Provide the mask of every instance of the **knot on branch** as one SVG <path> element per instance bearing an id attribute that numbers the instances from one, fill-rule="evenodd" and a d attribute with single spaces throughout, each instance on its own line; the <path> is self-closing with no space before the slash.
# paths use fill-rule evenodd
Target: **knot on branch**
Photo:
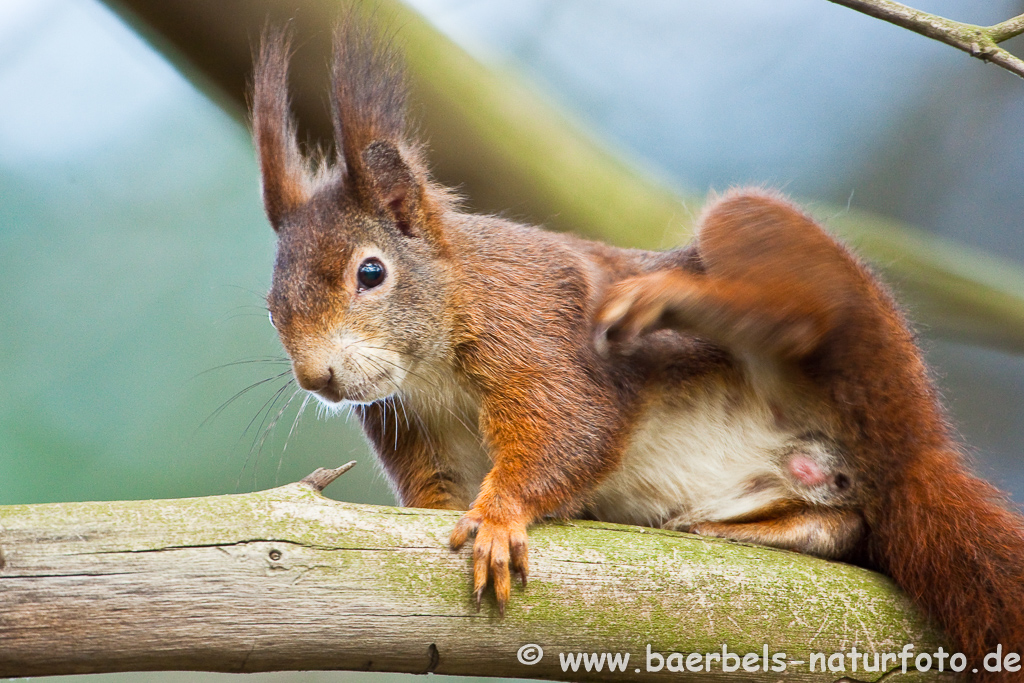
<path id="1" fill-rule="evenodd" d="M 970 54 L 975 57 L 987 62 L 995 55 L 998 49 L 995 45 L 983 45 L 977 42 L 972 42 L 970 46 Z"/>

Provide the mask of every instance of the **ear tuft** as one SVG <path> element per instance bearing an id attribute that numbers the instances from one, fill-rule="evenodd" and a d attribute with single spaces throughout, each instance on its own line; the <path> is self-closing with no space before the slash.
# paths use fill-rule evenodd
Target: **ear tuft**
<path id="1" fill-rule="evenodd" d="M 415 235 L 413 222 L 420 203 L 421 188 L 413 172 L 405 162 L 399 150 L 388 142 L 377 140 L 369 144 L 360 155 L 360 163 L 364 183 L 377 209 L 390 213 L 400 231 L 409 236 Z"/>
<path id="2" fill-rule="evenodd" d="M 269 221 L 275 230 L 279 229 L 286 214 L 308 201 L 311 193 L 307 164 L 298 148 L 294 124 L 290 111 L 287 82 L 287 71 L 291 40 L 284 29 L 268 27 L 264 32 L 255 67 L 252 102 L 254 139 L 261 171 L 264 205 Z"/>
<path id="3" fill-rule="evenodd" d="M 393 40 L 381 36 L 376 28 L 352 10 L 337 27 L 334 38 L 334 52 L 332 68 L 332 108 L 337 146 L 350 173 L 358 171 L 360 154 L 375 140 L 384 140 L 398 146 L 405 138 L 405 117 L 407 89 L 402 62 L 392 44 Z"/>

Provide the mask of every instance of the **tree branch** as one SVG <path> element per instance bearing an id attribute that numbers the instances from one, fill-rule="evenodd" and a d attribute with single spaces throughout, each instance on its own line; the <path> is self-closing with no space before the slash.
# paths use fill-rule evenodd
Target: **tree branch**
<path id="1" fill-rule="evenodd" d="M 994 63 L 1024 78 L 1024 62 L 997 44 L 1024 32 L 1024 14 L 989 27 L 985 27 L 958 22 L 912 8 L 890 0 L 828 0 L 838 4 L 907 29 L 957 48 L 981 60 Z"/>
<path id="2" fill-rule="evenodd" d="M 1024 14 L 992 26 L 987 29 L 991 38 L 998 44 L 1023 33 L 1024 33 Z"/>
<path id="3" fill-rule="evenodd" d="M 489 603 L 478 613 L 472 603 L 470 551 L 451 553 L 445 543 L 459 513 L 346 504 L 324 498 L 317 489 L 324 476 L 258 493 L 175 500 L 73 503 L 0 507 L 0 670 L 1 677 L 146 670 L 258 671 L 336 669 L 508 676 L 570 680 L 627 680 L 639 669 L 656 679 L 693 680 L 675 672 L 647 673 L 647 644 L 655 652 L 722 652 L 723 642 L 735 653 L 786 652 L 786 660 L 807 662 L 810 652 L 897 652 L 907 643 L 933 653 L 941 641 L 888 579 L 865 570 L 792 553 L 657 530 L 588 522 L 548 523 L 531 529 L 531 580 L 526 590 L 516 590 L 504 620 Z M 558 653 L 630 653 L 626 672 L 563 672 Z M 790 664 L 787 674 L 802 681 L 835 680 L 836 673 L 809 674 L 809 665 Z M 544 658 L 529 667 L 516 659 L 521 647 L 532 643 L 544 647 Z M 740 673 L 745 681 L 777 681 L 779 672 L 763 671 L 758 657 L 757 671 Z"/>

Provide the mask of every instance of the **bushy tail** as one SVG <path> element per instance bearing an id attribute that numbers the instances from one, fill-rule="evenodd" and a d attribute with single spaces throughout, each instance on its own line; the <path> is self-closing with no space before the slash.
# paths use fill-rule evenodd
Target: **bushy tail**
<path id="1" fill-rule="evenodd" d="M 867 511 L 874 521 L 868 549 L 874 561 L 900 585 L 947 632 L 951 646 L 968 657 L 967 677 L 973 680 L 1024 681 L 1024 671 L 991 673 L 983 665 L 984 656 L 1001 645 L 1003 657 L 1012 652 L 1024 656 L 1024 518 L 1010 509 L 1004 497 L 996 488 L 966 472 L 956 452 L 941 452 L 909 464 L 901 483 L 883 493 L 876 509 Z"/>
<path id="2" fill-rule="evenodd" d="M 866 550 L 868 563 L 890 575 L 945 631 L 953 648 L 968 657 L 967 678 L 974 681 L 1024 680 L 1024 671 L 991 673 L 984 668 L 984 656 L 1002 645 L 1002 653 L 1024 655 L 1024 518 L 1012 510 L 1001 492 L 967 472 L 959 452 L 947 437 L 948 429 L 911 333 L 883 287 L 860 264 L 797 208 L 777 196 L 755 192 L 732 192 L 708 207 L 702 217 L 698 243 L 705 272 L 663 271 L 624 280 L 612 287 L 596 319 L 613 340 L 664 327 L 704 335 L 729 348 L 783 360 L 820 388 L 822 400 L 810 402 L 810 410 L 831 406 L 838 442 L 845 445 L 850 462 L 859 465 L 864 478 L 861 500 L 869 530 Z"/>

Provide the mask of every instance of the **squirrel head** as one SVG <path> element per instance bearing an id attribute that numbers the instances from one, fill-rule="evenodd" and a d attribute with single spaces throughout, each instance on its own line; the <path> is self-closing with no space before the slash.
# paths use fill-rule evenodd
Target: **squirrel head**
<path id="1" fill-rule="evenodd" d="M 430 183 L 418 146 L 405 137 L 405 81 L 393 53 L 369 31 L 350 20 L 336 32 L 333 68 L 332 109 L 337 154 L 332 164 L 321 159 L 317 169 L 299 150 L 287 92 L 288 35 L 279 29 L 265 32 L 256 65 L 253 96 L 253 130 L 261 170 L 264 207 L 279 240 L 272 284 L 267 300 L 271 321 L 291 359 L 298 384 L 331 406 L 343 401 L 369 403 L 396 393 L 423 366 L 442 358 L 447 350 L 445 259 L 447 248 L 439 218 L 446 207 L 447 193 Z"/>

